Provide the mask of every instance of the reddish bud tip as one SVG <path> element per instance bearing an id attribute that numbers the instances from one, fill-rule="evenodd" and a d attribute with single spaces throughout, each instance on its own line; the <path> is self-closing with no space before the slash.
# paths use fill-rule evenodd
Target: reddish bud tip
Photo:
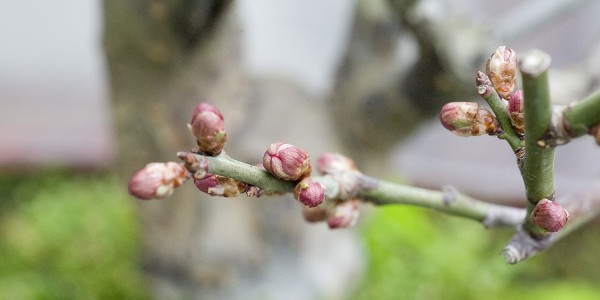
<path id="1" fill-rule="evenodd" d="M 524 117 L 523 113 L 524 109 L 524 96 L 522 90 L 517 90 L 509 95 L 507 101 L 508 99 L 508 104 L 509 118 L 512 124 L 519 133 L 524 133 Z"/>
<path id="2" fill-rule="evenodd" d="M 547 199 L 541 199 L 536 205 L 531 214 L 531 218 L 534 224 L 540 227 L 549 232 L 556 232 L 560 230 L 566 223 L 568 219 L 568 212 L 557 203 L 555 201 L 551 201 Z"/>
<path id="3" fill-rule="evenodd" d="M 472 128 L 475 124 L 475 120 L 479 106 L 477 103 L 471 102 L 450 102 L 443 106 L 439 115 L 439 118 L 443 126 L 450 131 L 460 136 L 472 136 Z"/>
<path id="4" fill-rule="evenodd" d="M 335 208 L 335 212 L 328 217 L 328 225 L 331 229 L 344 228 L 351 227 L 355 225 L 358 219 L 359 215 L 359 211 L 360 201 L 356 199 L 340 202 Z"/>
<path id="5" fill-rule="evenodd" d="M 145 200 L 156 199 L 163 199 L 168 197 L 173 193 L 175 188 L 177 187 L 189 178 L 189 174 L 183 165 L 173 162 L 169 162 L 165 163 L 150 163 L 136 173 L 129 181 L 128 188 L 129 194 L 139 199 Z"/>
<path id="6" fill-rule="evenodd" d="M 306 177 L 299 182 L 294 189 L 293 193 L 296 200 L 309 207 L 315 207 L 322 203 L 324 199 L 325 191 L 325 186 L 319 182 L 313 181 L 310 177 Z"/>
<path id="7" fill-rule="evenodd" d="M 289 144 L 281 142 L 277 142 L 270 145 L 265 153 L 263 157 L 263 165 L 267 172 L 281 179 L 295 181 L 307 176 L 310 175 L 311 167 L 309 155 L 299 147 Z"/>
<path id="8" fill-rule="evenodd" d="M 356 166 L 353 160 L 341 154 L 337 153 L 326 153 L 318 157 L 317 163 L 317 170 L 322 174 L 329 174 L 341 172 L 346 171 L 353 171 L 357 170 Z"/>
<path id="9" fill-rule="evenodd" d="M 194 109 L 189 127 L 191 132 L 196 139 L 201 152 L 211 155 L 217 155 L 222 150 L 227 139 L 227 134 L 224 127 L 224 121 L 223 116 L 217 108 L 207 103 L 199 103 Z"/>
<path id="10" fill-rule="evenodd" d="M 230 178 L 218 175 L 212 174 L 208 174 L 202 178 L 198 179 L 194 179 L 194 183 L 199 190 L 212 196 L 235 197 L 246 190 L 247 184 L 237 180 Z"/>
<path id="11" fill-rule="evenodd" d="M 486 63 L 486 72 L 494 88 L 502 98 L 506 98 L 512 92 L 516 84 L 516 78 L 518 62 L 516 52 L 512 49 L 505 46 L 499 46 Z"/>

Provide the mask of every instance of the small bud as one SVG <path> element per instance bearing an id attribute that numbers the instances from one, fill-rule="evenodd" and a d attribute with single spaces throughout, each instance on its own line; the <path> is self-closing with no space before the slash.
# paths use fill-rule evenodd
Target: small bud
<path id="1" fill-rule="evenodd" d="M 224 121 L 223 116 L 217 108 L 207 103 L 199 103 L 194 109 L 191 122 L 188 126 L 191 132 L 196 139 L 200 151 L 209 155 L 216 155 L 221 152 L 227 139 L 227 134 L 224 127 Z"/>
<path id="2" fill-rule="evenodd" d="M 314 207 L 310 207 L 304 206 L 303 209 L 303 216 L 306 221 L 312 223 L 324 221 L 328 219 L 328 212 L 329 212 L 328 208 L 323 205 L 321 205 Z"/>
<path id="3" fill-rule="evenodd" d="M 496 119 L 492 113 L 483 108 L 479 108 L 479 104 L 472 102 L 450 102 L 443 106 L 439 116 L 440 121 L 445 128 L 457 135 L 462 136 L 478 136 L 486 133 L 492 135 L 496 134 L 500 131 L 500 127 Z"/>
<path id="4" fill-rule="evenodd" d="M 353 160 L 341 154 L 337 153 L 327 153 L 320 155 L 317 161 L 317 170 L 322 174 L 329 174 L 347 171 L 352 171 L 357 170 L 356 166 Z"/>
<path id="5" fill-rule="evenodd" d="M 523 113 L 524 109 L 524 98 L 522 90 L 518 90 L 508 95 L 508 104 L 509 118 L 513 126 L 514 126 L 518 133 L 523 134 L 524 132 L 524 117 Z"/>
<path id="6" fill-rule="evenodd" d="M 158 199 L 163 199 L 169 197 L 173 193 L 175 188 L 179 186 L 189 178 L 189 173 L 182 164 L 171 162 L 165 163 L 150 163 L 136 173 L 130 180 L 128 186 L 129 194 L 135 197 L 143 200 Z"/>
<path id="7" fill-rule="evenodd" d="M 277 142 L 270 145 L 265 153 L 263 157 L 263 165 L 267 172 L 281 179 L 295 181 L 307 176 L 310 175 L 311 167 L 309 155 L 299 147 L 289 144 L 281 142 Z"/>
<path id="8" fill-rule="evenodd" d="M 549 232 L 556 232 L 560 230 L 566 223 L 568 219 L 568 212 L 557 203 L 555 201 L 551 201 L 547 199 L 541 199 L 536 205 L 531 214 L 531 218 L 534 224 Z"/>
<path id="9" fill-rule="evenodd" d="M 598 145 L 600 145 L 600 124 L 598 124 L 596 125 L 591 127 L 589 131 L 590 135 L 591 135 L 594 137 L 597 144 Z"/>
<path id="10" fill-rule="evenodd" d="M 248 185 L 238 180 L 218 175 L 212 174 L 208 174 L 200 179 L 194 179 L 194 183 L 199 190 L 212 196 L 235 197 L 244 192 Z"/>
<path id="11" fill-rule="evenodd" d="M 506 98 L 513 90 L 516 84 L 517 65 L 518 66 L 516 51 L 505 46 L 499 46 L 497 49 L 487 61 L 486 66 L 486 72 L 493 86 L 501 97 Z"/>
<path id="12" fill-rule="evenodd" d="M 335 208 L 335 212 L 328 217 L 328 225 L 331 229 L 344 228 L 351 227 L 355 225 L 357 221 L 359 216 L 359 212 L 360 200 L 356 199 L 340 202 Z"/>
<path id="13" fill-rule="evenodd" d="M 306 177 L 299 182 L 294 189 L 293 193 L 296 200 L 309 207 L 315 207 L 322 203 L 324 199 L 325 191 L 325 186 L 319 182 L 313 181 L 310 177 Z"/>

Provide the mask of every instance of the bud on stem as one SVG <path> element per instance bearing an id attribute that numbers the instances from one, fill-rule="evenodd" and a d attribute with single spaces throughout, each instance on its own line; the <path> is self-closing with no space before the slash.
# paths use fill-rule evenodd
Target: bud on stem
<path id="1" fill-rule="evenodd" d="M 224 127 L 224 118 L 220 111 L 215 107 L 207 103 L 199 103 L 195 108 L 192 115 L 192 119 L 188 126 L 191 132 L 196 139 L 200 151 L 208 155 L 215 156 L 221 152 L 227 139 L 227 134 Z"/>
<path id="2" fill-rule="evenodd" d="M 248 186 L 246 183 L 230 178 L 219 175 L 212 174 L 208 174 L 202 178 L 198 179 L 194 179 L 194 183 L 199 190 L 212 196 L 235 197 L 241 193 L 245 192 Z"/>
<path id="3" fill-rule="evenodd" d="M 536 205 L 531 214 L 532 222 L 541 228 L 549 232 L 556 232 L 563 228 L 566 223 L 568 219 L 568 212 L 557 203 L 553 201 L 546 199 L 541 199 Z"/>
<path id="4" fill-rule="evenodd" d="M 486 72 L 494 88 L 502 98 L 507 98 L 514 89 L 516 84 L 517 67 L 518 65 L 517 56 L 515 51 L 505 46 L 499 46 L 487 61 L 486 66 Z"/>
<path id="5" fill-rule="evenodd" d="M 277 142 L 270 145 L 265 153 L 263 157 L 263 165 L 266 171 L 278 178 L 291 181 L 296 181 L 311 174 L 311 165 L 309 155 L 299 147 L 289 144 L 281 142 Z"/>
<path id="6" fill-rule="evenodd" d="M 306 177 L 299 182 L 294 189 L 293 193 L 296 200 L 309 207 L 315 207 L 322 203 L 324 199 L 325 191 L 325 186 L 319 182 L 313 181 L 310 177 Z"/>
<path id="7" fill-rule="evenodd" d="M 128 187 L 129 194 L 141 200 L 162 199 L 169 197 L 173 193 L 175 188 L 176 188 L 188 179 L 190 175 L 183 165 L 175 162 L 168 162 L 164 163 L 151 163 L 147 165 L 142 169 L 132 176 L 129 182 Z"/>
<path id="8" fill-rule="evenodd" d="M 476 136 L 484 134 L 495 135 L 502 131 L 494 115 L 486 109 L 480 108 L 478 104 L 473 102 L 450 102 L 443 106 L 439 116 L 440 121 L 445 128 L 457 135 L 462 136 Z"/>

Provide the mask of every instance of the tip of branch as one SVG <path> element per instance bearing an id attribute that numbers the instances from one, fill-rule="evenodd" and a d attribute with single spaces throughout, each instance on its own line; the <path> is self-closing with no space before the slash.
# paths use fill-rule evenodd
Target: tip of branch
<path id="1" fill-rule="evenodd" d="M 521 260 L 519 253 L 516 248 L 510 245 L 507 245 L 503 250 L 501 254 L 504 258 L 506 263 L 511 264 L 515 264 Z"/>
<path id="2" fill-rule="evenodd" d="M 528 51 L 521 56 L 520 63 L 520 68 L 522 73 L 531 76 L 535 77 L 541 74 L 549 69 L 551 63 L 551 59 L 550 55 L 543 51 L 537 49 L 533 49 Z"/>

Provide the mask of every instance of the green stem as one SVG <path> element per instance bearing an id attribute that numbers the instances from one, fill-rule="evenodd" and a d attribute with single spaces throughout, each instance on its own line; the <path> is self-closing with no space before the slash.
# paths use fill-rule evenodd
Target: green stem
<path id="1" fill-rule="evenodd" d="M 600 123 L 600 89 L 582 100 L 575 103 L 565 110 L 563 116 L 569 130 L 571 137 L 577 137 L 588 133 L 589 128 L 596 124 Z"/>
<path id="2" fill-rule="evenodd" d="M 551 105 L 549 97 L 548 76 L 548 70 L 550 63 L 550 57 L 545 53 L 535 50 L 524 55 L 521 61 L 521 67 L 524 95 L 525 141 L 525 155 L 521 170 L 525 185 L 528 202 L 528 216 L 537 202 L 544 198 L 554 200 L 554 148 L 548 147 L 542 142 L 551 121 Z M 524 228 L 534 236 L 542 237 L 546 234 L 544 230 L 534 224 L 528 217 Z"/>
<path id="3" fill-rule="evenodd" d="M 434 209 L 445 213 L 482 222 L 486 227 L 509 226 L 514 227 L 522 223 L 526 211 L 522 209 L 488 203 L 468 197 L 452 190 L 446 191 L 431 190 L 382 181 L 361 174 L 360 181 L 366 183 L 359 187 L 358 195 L 364 199 L 377 205 L 396 204 L 405 204 Z M 216 174 L 245 182 L 261 188 L 267 191 L 291 193 L 296 183 L 276 178 L 260 168 L 235 160 L 223 153 L 215 157 L 180 152 L 178 156 L 186 162 L 186 166 L 192 173 L 205 172 Z M 339 182 L 333 181 L 330 176 L 319 176 L 312 179 L 325 185 L 327 189 L 333 191 L 339 188 Z"/>
<path id="4" fill-rule="evenodd" d="M 359 195 L 369 201 L 377 205 L 398 204 L 408 204 L 437 210 L 448 214 L 470 219 L 481 222 L 487 227 L 502 226 L 516 226 L 522 223 L 525 213 L 523 209 L 514 208 L 485 202 L 478 200 L 452 190 L 444 191 L 440 191 L 420 188 L 382 181 L 379 181 L 374 187 L 362 190 Z"/>

